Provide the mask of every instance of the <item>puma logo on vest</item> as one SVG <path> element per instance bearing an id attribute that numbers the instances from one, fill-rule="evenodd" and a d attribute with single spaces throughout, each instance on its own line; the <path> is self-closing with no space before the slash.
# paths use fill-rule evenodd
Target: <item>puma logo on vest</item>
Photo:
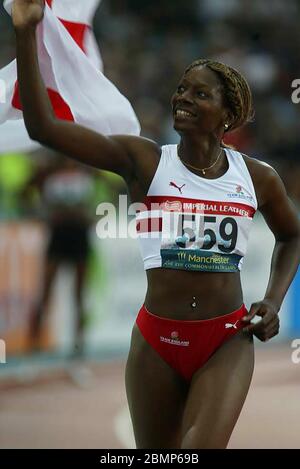
<path id="1" fill-rule="evenodd" d="M 181 195 L 182 193 L 182 189 L 186 184 L 181 185 L 183 186 L 179 186 L 174 182 L 172 181 L 168 184 L 171 186 L 178 189 L 180 193 Z"/>

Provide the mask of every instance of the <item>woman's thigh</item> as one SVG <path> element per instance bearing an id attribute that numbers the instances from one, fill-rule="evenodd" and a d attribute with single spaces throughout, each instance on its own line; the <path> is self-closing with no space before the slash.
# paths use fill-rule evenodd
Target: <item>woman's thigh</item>
<path id="1" fill-rule="evenodd" d="M 132 332 L 131 345 L 128 357 L 125 376 L 127 397 L 130 411 L 137 448 L 180 448 L 180 431 L 184 406 L 189 388 L 185 382 L 160 356 L 145 340 L 136 324 L 135 324 Z"/>
<path id="2" fill-rule="evenodd" d="M 221 346 L 202 368 L 197 371 L 192 379 L 183 415 L 182 430 L 182 448 L 192 448 L 196 449 L 207 448 L 226 448 L 231 435 L 239 416 L 248 392 L 252 377 L 254 365 L 254 352 L 252 336 L 241 331 Z"/>

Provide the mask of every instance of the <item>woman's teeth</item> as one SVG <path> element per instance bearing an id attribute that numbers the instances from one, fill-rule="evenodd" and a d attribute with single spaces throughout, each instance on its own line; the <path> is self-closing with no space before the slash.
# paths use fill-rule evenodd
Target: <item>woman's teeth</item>
<path id="1" fill-rule="evenodd" d="M 193 114 L 192 114 L 189 112 L 178 109 L 177 109 L 175 114 L 176 116 L 189 117 L 194 117 Z"/>

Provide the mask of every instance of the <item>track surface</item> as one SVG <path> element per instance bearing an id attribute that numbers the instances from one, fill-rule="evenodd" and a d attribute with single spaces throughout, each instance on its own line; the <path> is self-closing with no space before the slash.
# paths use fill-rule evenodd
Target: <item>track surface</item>
<path id="1" fill-rule="evenodd" d="M 122 360 L 91 365 L 92 376 L 81 376 L 81 387 L 77 384 L 64 372 L 53 374 L 23 385 L 7 384 L 0 380 L 0 448 L 134 448 L 134 443 L 126 401 L 124 382 L 124 370 L 125 364 Z M 247 400 L 231 440 L 229 448 L 300 448 L 299 431 L 300 405 L 299 393 L 300 385 L 300 365 L 292 364 L 290 343 L 283 346 L 268 345 L 256 348 L 256 362 L 255 373 Z"/>

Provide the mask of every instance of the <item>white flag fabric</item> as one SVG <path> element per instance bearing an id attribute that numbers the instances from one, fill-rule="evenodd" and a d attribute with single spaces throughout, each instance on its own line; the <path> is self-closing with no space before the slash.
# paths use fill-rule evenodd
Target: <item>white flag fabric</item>
<path id="1" fill-rule="evenodd" d="M 25 125 L 23 120 L 12 120 L 0 125 L 0 158 L 1 154 L 12 153 L 24 153 L 36 150 L 36 149 L 41 148 L 39 144 L 29 138 Z"/>
<path id="2" fill-rule="evenodd" d="M 37 32 L 38 53 L 41 73 L 46 86 L 55 113 L 58 118 L 73 121 L 106 135 L 121 134 L 140 135 L 140 125 L 130 103 L 106 77 L 101 73 L 102 62 L 91 27 L 93 16 L 101 0 L 46 0 L 44 17 L 43 22 L 38 25 Z M 0 146 L 0 152 L 28 150 L 37 145 L 29 139 L 23 122 L 22 109 L 19 97 L 17 81 L 16 60 L 0 70 L 0 82 L 3 86 L 0 104 Z M 10 13 L 13 0 L 6 0 L 3 5 Z"/>

